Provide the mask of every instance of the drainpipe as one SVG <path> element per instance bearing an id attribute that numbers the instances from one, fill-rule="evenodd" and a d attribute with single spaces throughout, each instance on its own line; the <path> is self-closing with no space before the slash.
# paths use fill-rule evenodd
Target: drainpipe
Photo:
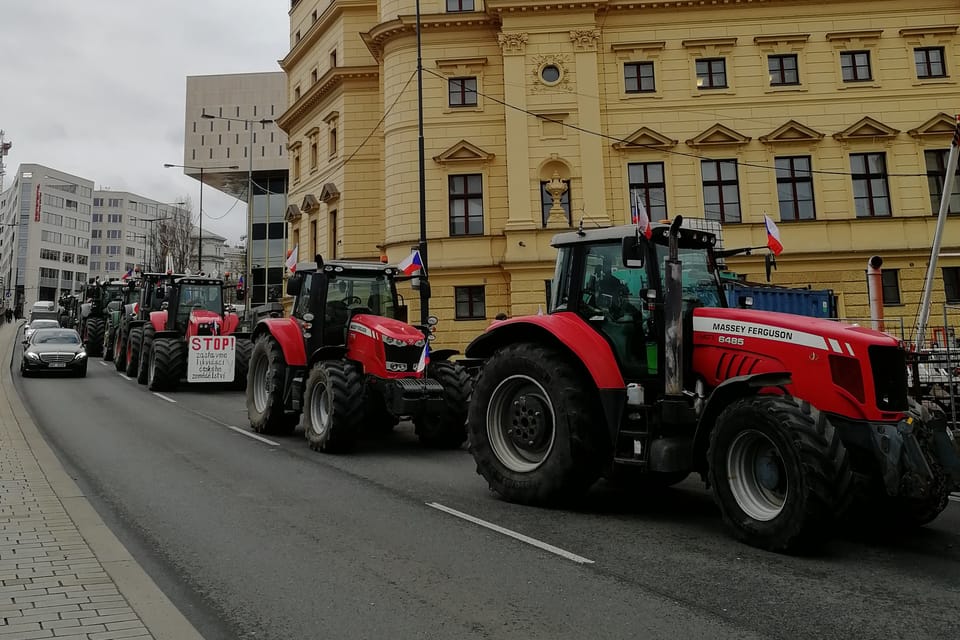
<path id="1" fill-rule="evenodd" d="M 883 261 L 880 256 L 873 256 L 868 260 L 867 271 L 868 293 L 870 307 L 871 325 L 874 330 L 880 331 L 884 331 L 882 293 L 882 272 L 881 268 Z"/>

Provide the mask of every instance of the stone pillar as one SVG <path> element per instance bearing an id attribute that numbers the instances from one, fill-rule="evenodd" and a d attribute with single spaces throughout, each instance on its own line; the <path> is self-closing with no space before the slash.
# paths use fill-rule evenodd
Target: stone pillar
<path id="1" fill-rule="evenodd" d="M 503 52 L 504 99 L 507 104 L 514 105 L 517 109 L 509 108 L 505 111 L 506 162 L 508 169 L 507 179 L 508 215 L 505 231 L 529 230 L 537 228 L 538 224 L 530 203 L 530 162 L 528 116 L 521 110 L 527 107 L 526 92 L 527 80 L 525 73 L 527 34 L 522 32 L 499 33 L 498 40 Z"/>
<path id="2" fill-rule="evenodd" d="M 603 95 L 600 85 L 597 51 L 598 31 L 591 29 L 581 29 L 568 32 L 575 51 L 575 64 L 577 84 L 577 101 L 579 124 L 585 131 L 579 133 L 583 189 L 584 217 L 597 224 L 606 225 L 610 224 L 605 198 L 607 193 L 604 174 L 604 145 L 607 139 L 595 134 L 602 131 L 599 96 Z"/>

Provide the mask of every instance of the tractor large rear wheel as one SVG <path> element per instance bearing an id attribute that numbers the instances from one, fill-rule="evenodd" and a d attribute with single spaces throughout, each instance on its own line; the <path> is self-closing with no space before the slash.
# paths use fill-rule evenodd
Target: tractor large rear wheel
<path id="1" fill-rule="evenodd" d="M 284 401 L 287 367 L 280 344 L 271 335 L 263 335 L 255 342 L 250 357 L 246 388 L 246 403 L 248 416 L 252 430 L 259 433 L 290 433 L 296 425 L 295 417 L 286 415 Z"/>
<path id="2" fill-rule="evenodd" d="M 149 356 L 148 367 L 148 379 L 147 386 L 152 391 L 174 390 L 186 372 L 186 352 L 185 345 L 181 340 L 170 338 L 158 338 L 153 341 Z"/>
<path id="3" fill-rule="evenodd" d="M 306 437 L 312 449 L 332 453 L 347 451 L 353 447 L 363 419 L 363 381 L 359 369 L 352 363 L 343 360 L 320 361 L 313 365 L 305 386 L 303 420 Z"/>
<path id="4" fill-rule="evenodd" d="M 825 540 L 850 503 L 853 489 L 852 473 L 840 434 L 825 415 L 805 402 L 789 396 L 764 395 L 739 399 L 721 413 L 711 434 L 709 453 L 709 479 L 724 520 L 737 538 L 751 545 L 772 551 L 789 552 L 812 547 Z"/>
<path id="5" fill-rule="evenodd" d="M 426 374 L 428 378 L 436 380 L 443 386 L 443 404 L 441 409 L 433 414 L 425 414 L 415 417 L 414 421 L 417 434 L 421 443 L 428 447 L 444 449 L 457 449 L 467 440 L 466 426 L 468 402 L 471 391 L 471 380 L 463 367 L 447 361 L 439 361 L 428 364 Z"/>
<path id="6" fill-rule="evenodd" d="M 493 491 L 510 501 L 531 504 L 545 504 L 561 502 L 583 492 L 596 481 L 602 470 L 602 428 L 597 419 L 602 411 L 591 381 L 585 377 L 567 356 L 553 348 L 535 344 L 520 343 L 508 346 L 495 353 L 485 364 L 476 383 L 469 409 L 468 427 L 471 452 L 477 463 L 477 470 L 487 481 Z"/>
<path id="7" fill-rule="evenodd" d="M 141 344 L 139 361 L 137 371 L 137 382 L 140 384 L 147 384 L 149 368 L 149 357 L 156 332 L 154 326 L 148 322 L 143 327 L 143 336 Z"/>
<path id="8" fill-rule="evenodd" d="M 129 377 L 136 376 L 139 365 L 143 333 L 143 326 L 136 326 L 131 329 L 129 333 L 129 338 L 127 342 L 126 355 L 125 375 Z"/>
<path id="9" fill-rule="evenodd" d="M 85 324 L 84 333 L 84 342 L 88 356 L 95 357 L 101 357 L 103 350 L 103 338 L 105 322 L 103 318 L 89 318 Z"/>
<path id="10" fill-rule="evenodd" d="M 231 387 L 238 390 L 246 389 L 249 366 L 252 353 L 254 346 L 252 341 L 247 338 L 236 338 L 234 378 Z"/>
<path id="11" fill-rule="evenodd" d="M 127 344 L 126 339 L 126 335 L 123 330 L 123 325 L 117 327 L 114 338 L 114 363 L 117 371 L 124 371 L 127 363 L 126 352 Z"/>

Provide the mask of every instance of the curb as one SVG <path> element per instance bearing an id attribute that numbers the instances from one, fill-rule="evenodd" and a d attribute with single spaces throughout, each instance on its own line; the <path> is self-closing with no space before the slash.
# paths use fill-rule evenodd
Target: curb
<path id="1" fill-rule="evenodd" d="M 0 361 L 0 386 L 26 442 L 55 495 L 106 573 L 114 582 L 118 590 L 156 640 L 204 640 L 200 634 L 167 597 L 105 524 L 78 486 L 68 474 L 41 434 L 25 407 L 13 384 L 11 365 L 21 321 L 13 326 L 13 334 L 7 324 L 0 328 L 0 339 L 2 354 Z"/>

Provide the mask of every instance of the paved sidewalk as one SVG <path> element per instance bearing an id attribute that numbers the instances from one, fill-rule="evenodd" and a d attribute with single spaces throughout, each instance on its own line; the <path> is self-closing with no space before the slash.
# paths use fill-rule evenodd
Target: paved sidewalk
<path id="1" fill-rule="evenodd" d="M 9 367 L 16 337 L 17 324 L 0 325 L 0 637 L 4 640 L 29 640 L 37 638 L 55 638 L 59 640 L 110 640 L 115 639 L 202 640 L 199 634 L 171 603 L 105 525 L 42 438 L 14 388 Z"/>

